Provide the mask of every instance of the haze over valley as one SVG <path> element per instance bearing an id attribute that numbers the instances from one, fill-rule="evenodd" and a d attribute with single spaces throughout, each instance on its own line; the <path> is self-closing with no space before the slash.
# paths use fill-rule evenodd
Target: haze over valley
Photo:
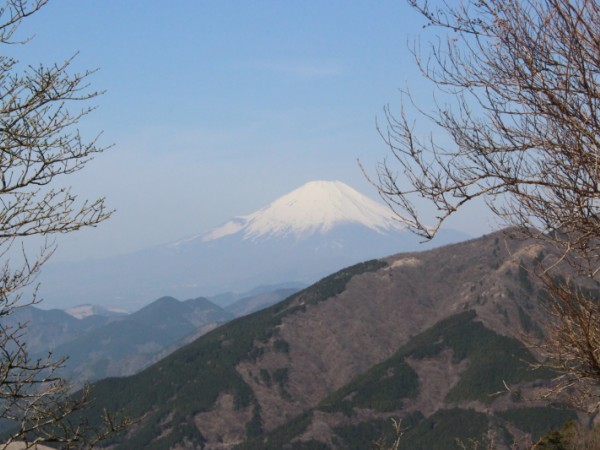
<path id="1" fill-rule="evenodd" d="M 465 239 L 467 234 L 454 230 L 444 230 L 434 243 L 422 244 L 420 239 L 408 231 L 386 206 L 372 200 L 342 182 L 336 181 L 311 181 L 248 215 L 239 216 L 208 232 L 136 252 L 97 260 L 55 263 L 49 262 L 40 276 L 40 294 L 48 306 L 65 308 L 87 303 L 120 308 L 131 312 L 162 296 L 172 296 L 182 299 L 246 291 L 260 286 L 287 283 L 307 285 L 343 267 L 369 259 L 382 257 L 394 252 L 417 250 Z"/>

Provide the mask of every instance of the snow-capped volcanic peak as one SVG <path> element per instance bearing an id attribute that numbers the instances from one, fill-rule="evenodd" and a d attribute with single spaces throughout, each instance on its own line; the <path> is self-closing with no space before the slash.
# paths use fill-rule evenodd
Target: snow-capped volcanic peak
<path id="1" fill-rule="evenodd" d="M 245 240 L 268 236 L 291 236 L 302 238 L 317 233 L 326 233 L 339 224 L 356 224 L 365 226 L 378 232 L 393 230 L 402 230 L 406 227 L 394 219 L 389 208 L 370 199 L 340 181 L 312 181 L 286 195 L 281 197 L 262 209 L 246 216 L 237 217 L 204 236 L 203 241 L 215 240 L 231 234 L 242 233 Z"/>

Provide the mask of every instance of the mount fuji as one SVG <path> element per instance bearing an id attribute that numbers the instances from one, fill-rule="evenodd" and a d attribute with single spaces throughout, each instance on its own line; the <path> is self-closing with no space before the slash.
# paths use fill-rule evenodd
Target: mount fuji
<path id="1" fill-rule="evenodd" d="M 305 239 L 317 234 L 325 234 L 342 225 L 356 224 L 382 234 L 392 231 L 404 231 L 404 225 L 393 219 L 389 210 L 339 181 L 313 181 L 281 197 L 265 207 L 249 215 L 236 218 L 202 237 L 205 242 L 222 238 L 229 235 L 238 234 L 244 239 L 258 240 L 268 238 L 288 238 Z"/>
<path id="2" fill-rule="evenodd" d="M 431 248 L 431 243 L 424 247 L 391 212 L 387 207 L 372 200 L 339 181 L 312 181 L 277 199 L 263 208 L 248 215 L 236 217 L 216 229 L 168 244 L 120 256 L 74 263 L 59 263 L 47 264 L 40 278 L 41 286 L 40 294 L 53 306 L 67 307 L 83 303 L 91 303 L 134 310 L 163 295 L 169 295 L 179 298 L 189 298 L 229 291 L 241 291 L 261 285 L 278 284 L 289 281 L 311 283 L 326 275 L 351 264 L 400 252 Z M 466 239 L 466 234 L 450 230 L 442 233 L 436 238 L 435 246 Z"/>

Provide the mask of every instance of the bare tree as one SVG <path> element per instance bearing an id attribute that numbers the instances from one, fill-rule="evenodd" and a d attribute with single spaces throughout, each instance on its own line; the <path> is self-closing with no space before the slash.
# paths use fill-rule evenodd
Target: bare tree
<path id="1" fill-rule="evenodd" d="M 413 231 L 427 239 L 432 239 L 442 224 L 465 205 L 481 197 L 502 223 L 521 231 L 524 235 L 547 243 L 559 253 L 553 264 L 544 268 L 550 290 L 547 356 L 565 375 L 564 386 L 585 386 L 585 397 L 599 399 L 600 373 L 600 303 L 589 294 L 598 287 L 600 258 L 600 3 L 596 0 L 478 0 L 458 2 L 407 0 L 426 20 L 427 26 L 446 33 L 425 47 L 418 40 L 412 50 L 422 74 L 436 86 L 436 105 L 432 110 L 420 108 L 409 92 L 403 92 L 401 111 L 395 115 L 385 107 L 387 125 L 379 130 L 391 151 L 392 158 L 379 166 L 376 184 L 382 197 Z M 435 126 L 436 139 L 417 133 L 412 111 Z M 556 285 L 554 268 L 569 263 L 573 280 Z M 586 278 L 587 291 L 579 290 L 576 278 Z M 432 209 L 437 212 L 430 224 L 424 213 Z"/>
<path id="2" fill-rule="evenodd" d="M 53 65 L 25 66 L 12 57 L 0 55 L 0 256 L 3 260 L 0 269 L 0 319 L 10 315 L 17 307 L 38 302 L 38 297 L 24 298 L 21 289 L 35 282 L 36 275 L 55 248 L 50 237 L 58 233 L 68 233 L 84 227 L 94 226 L 111 216 L 103 200 L 79 201 L 69 188 L 61 185 L 62 176 L 71 174 L 83 168 L 92 157 L 103 150 L 94 139 L 88 143 L 80 135 L 76 124 L 93 109 L 86 104 L 100 93 L 89 89 L 88 79 L 92 72 L 71 73 L 72 60 Z M 18 440 L 23 449 L 39 443 L 58 443 L 62 449 L 88 447 L 118 427 L 107 415 L 103 424 L 96 429 L 70 418 L 86 404 L 88 392 L 77 398 L 70 397 L 68 383 L 55 373 L 65 360 L 45 359 L 32 359 L 23 340 L 26 326 L 0 325 L 0 423 L 11 425 L 11 432 L 1 440 L 0 448 Z M 16 34 L 23 20 L 39 11 L 49 0 L 5 0 L 0 8 L 0 47 L 5 49 L 26 44 L 28 39 L 17 39 Z M 36 236 L 43 238 L 39 248 L 33 255 L 29 243 Z"/>

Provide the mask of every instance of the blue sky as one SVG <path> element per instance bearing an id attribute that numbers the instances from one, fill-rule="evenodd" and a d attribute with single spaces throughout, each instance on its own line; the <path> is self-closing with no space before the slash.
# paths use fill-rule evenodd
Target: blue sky
<path id="1" fill-rule="evenodd" d="M 414 95 L 426 103 L 431 100 L 431 87 L 423 83 L 407 46 L 422 30 L 424 21 L 402 1 L 216 1 L 182 0 L 172 2 L 107 0 L 97 1 L 55 0 L 23 24 L 20 35 L 36 35 L 27 45 L 15 47 L 13 51 L 24 63 L 59 62 L 79 52 L 73 66 L 78 69 L 100 69 L 90 79 L 93 88 L 107 91 L 94 102 L 99 108 L 81 123 L 81 130 L 90 137 L 103 130 L 101 142 L 115 146 L 95 159 L 85 170 L 64 180 L 85 197 L 106 196 L 109 204 L 118 210 L 111 220 L 96 228 L 60 238 L 56 259 L 79 259 L 127 252 L 207 231 L 236 215 L 247 214 L 308 181 L 318 179 L 339 179 L 375 199 L 377 194 L 364 178 L 356 162 L 358 157 L 370 170 L 386 156 L 386 147 L 377 134 L 375 123 L 385 104 L 399 105 L 399 89 L 410 87 Z M 488 220 L 479 208 L 473 208 L 449 225 L 477 235 L 488 229 Z"/>

